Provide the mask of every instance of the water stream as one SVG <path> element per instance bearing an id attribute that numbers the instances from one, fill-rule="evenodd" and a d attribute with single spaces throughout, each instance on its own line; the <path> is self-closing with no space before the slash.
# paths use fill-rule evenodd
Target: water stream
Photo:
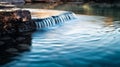
<path id="1" fill-rule="evenodd" d="M 76 17 L 74 13 L 72 12 L 64 12 L 61 14 L 56 16 L 52 16 L 44 18 L 39 18 L 37 17 L 33 18 L 33 21 L 35 21 L 37 31 L 38 30 L 43 28 L 47 28 L 54 27 L 54 26 L 62 24 L 68 21 L 70 21 L 74 19 L 76 19 Z"/>

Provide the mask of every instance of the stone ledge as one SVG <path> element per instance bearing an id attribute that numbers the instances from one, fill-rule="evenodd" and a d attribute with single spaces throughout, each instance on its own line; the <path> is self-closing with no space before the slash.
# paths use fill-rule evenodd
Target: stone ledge
<path id="1" fill-rule="evenodd" d="M 6 10 L 2 9 L 4 10 L 0 11 L 0 32 L 1 30 L 0 35 L 4 34 L 15 33 L 17 32 L 18 34 L 18 32 L 31 31 L 34 29 L 35 29 L 34 26 L 34 24 L 31 18 L 31 14 L 30 11 L 26 10 L 16 9 L 14 10 L 10 9 L 12 10 L 8 10 L 4 9 Z"/>

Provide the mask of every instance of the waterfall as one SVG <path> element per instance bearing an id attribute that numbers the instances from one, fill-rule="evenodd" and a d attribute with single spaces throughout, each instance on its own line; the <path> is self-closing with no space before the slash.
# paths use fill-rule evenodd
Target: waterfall
<path id="1" fill-rule="evenodd" d="M 35 18 L 33 19 L 35 22 L 37 31 L 39 29 L 52 27 L 59 24 L 62 24 L 68 21 L 72 20 L 76 18 L 75 14 L 72 12 L 65 12 L 65 13 L 55 16 L 53 16 L 45 18 Z"/>

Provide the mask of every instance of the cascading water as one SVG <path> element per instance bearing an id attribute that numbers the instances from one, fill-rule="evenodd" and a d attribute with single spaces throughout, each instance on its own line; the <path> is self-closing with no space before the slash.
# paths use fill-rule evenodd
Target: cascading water
<path id="1" fill-rule="evenodd" d="M 36 27 L 37 30 L 43 28 L 47 28 L 55 26 L 55 25 L 65 23 L 67 21 L 72 20 L 76 18 L 75 14 L 71 12 L 65 12 L 65 13 L 55 16 L 53 16 L 45 18 L 34 18 L 33 20 L 35 21 Z"/>

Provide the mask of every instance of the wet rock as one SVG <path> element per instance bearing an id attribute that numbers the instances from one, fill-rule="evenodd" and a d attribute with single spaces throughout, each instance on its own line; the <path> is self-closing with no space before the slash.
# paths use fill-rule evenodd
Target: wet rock
<path id="1" fill-rule="evenodd" d="M 18 54 L 19 53 L 17 49 L 15 48 L 10 48 L 5 51 L 11 54 Z"/>
<path id="2" fill-rule="evenodd" d="M 19 37 L 15 40 L 18 41 L 22 41 L 26 39 L 25 37 Z"/>
<path id="3" fill-rule="evenodd" d="M 31 35 L 31 32 L 26 32 L 21 35 L 26 36 L 29 35 L 27 36 Z"/>
<path id="4" fill-rule="evenodd" d="M 22 50 L 29 50 L 30 49 L 30 45 L 28 44 L 19 44 L 19 49 Z"/>
<path id="5" fill-rule="evenodd" d="M 4 40 L 2 41 L 7 40 L 11 40 L 11 37 L 7 36 L 0 38 L 0 40 Z"/>

